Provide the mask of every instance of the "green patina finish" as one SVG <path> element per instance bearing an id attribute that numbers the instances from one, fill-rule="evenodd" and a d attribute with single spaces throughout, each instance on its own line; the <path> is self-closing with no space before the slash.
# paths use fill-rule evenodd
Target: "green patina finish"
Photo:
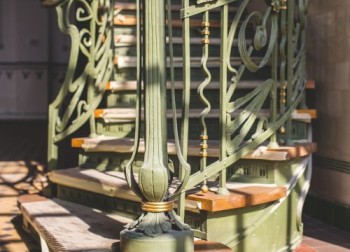
<path id="1" fill-rule="evenodd" d="M 302 122 L 292 122 L 291 115 L 296 108 L 305 106 L 305 52 L 306 0 L 268 0 L 207 0 L 195 1 L 183 0 L 181 10 L 176 13 L 181 19 L 181 27 L 166 27 L 166 17 L 171 25 L 171 10 L 166 14 L 165 1 L 149 0 L 125 1 L 129 3 L 136 3 L 137 9 L 125 14 L 136 13 L 137 25 L 124 27 L 113 24 L 114 19 L 124 10 L 115 10 L 111 0 L 69 0 L 55 1 L 42 1 L 45 6 L 56 6 L 59 24 L 62 31 L 70 36 L 72 41 L 71 54 L 66 77 L 59 94 L 49 109 L 49 157 L 50 169 L 57 169 L 58 147 L 63 140 L 68 139 L 84 125 L 88 123 L 91 137 L 102 135 L 135 138 L 134 154 L 96 153 L 82 152 L 79 162 L 82 167 L 94 167 L 100 171 L 125 169 L 127 182 L 141 200 L 148 202 L 160 202 L 178 199 L 178 212 L 194 230 L 198 237 L 219 241 L 241 251 L 271 251 L 288 250 L 299 242 L 302 232 L 300 210 L 307 187 L 303 173 L 305 169 L 298 168 L 305 160 L 283 162 L 242 160 L 243 156 L 262 145 L 277 146 L 282 143 L 292 144 L 294 140 L 308 139 L 308 126 Z M 227 180 L 251 183 L 290 185 L 290 195 L 282 201 L 250 208 L 214 213 L 193 214 L 185 211 L 185 192 L 194 186 L 205 185 L 208 179 L 219 179 L 219 193 L 225 195 Z M 188 229 L 173 211 L 158 213 L 144 211 L 140 218 L 128 227 L 152 237 L 160 236 L 171 230 L 184 230 Z M 136 108 L 136 121 L 125 122 L 96 120 L 93 112 L 102 103 L 109 107 Z M 105 93 L 106 83 L 111 80 L 122 81 L 136 81 L 138 89 Z M 176 105 L 182 109 L 180 138 L 175 124 L 173 130 L 170 126 L 171 120 L 167 118 L 166 109 Z M 176 168 L 175 173 L 182 182 L 175 194 L 169 196 L 170 172 L 169 158 Z M 219 158 L 210 158 L 206 156 L 207 138 L 219 140 Z M 188 143 L 190 139 L 201 140 L 201 158 L 188 156 Z M 123 67 L 114 63 L 115 56 L 125 56 L 136 57 L 136 65 Z M 112 38 L 116 35 L 135 36 L 136 41 L 129 45 L 114 43 Z M 169 138 L 176 139 L 177 156 L 169 156 L 166 147 Z M 260 83 L 255 88 L 241 90 L 238 86 L 245 81 L 259 79 Z M 145 154 L 137 154 L 138 142 L 141 137 L 145 138 Z M 167 90 L 167 83 L 181 82 L 182 86 L 176 92 Z M 221 234 L 217 227 L 230 222 L 229 232 Z M 285 239 L 269 236 L 271 228 L 277 229 Z M 190 117 L 191 108 L 199 108 L 202 112 L 196 116 Z M 213 108 L 220 110 L 218 117 L 213 119 L 209 115 Z M 173 42 L 173 36 L 183 36 L 180 45 Z M 261 2 L 264 8 L 255 9 L 253 2 Z M 269 116 L 258 115 L 264 109 L 269 109 Z M 209 88 L 214 82 L 219 83 L 217 90 Z M 69 198 L 60 188 L 59 195 L 63 198 Z M 195 80 L 198 84 L 198 90 L 191 87 Z M 134 208 L 133 203 L 127 202 L 124 206 Z M 192 44 L 195 39 L 200 40 L 201 47 L 197 44 Z M 174 62 L 175 57 L 181 57 L 181 62 Z M 141 209 L 135 209 L 134 214 L 139 214 Z M 188 231 L 184 231 L 186 240 L 189 236 Z M 141 106 L 144 116 L 141 122 Z M 192 26 L 199 21 L 198 28 Z M 213 57 L 219 59 L 215 63 Z"/>
<path id="2" fill-rule="evenodd" d="M 103 96 L 107 81 L 109 81 L 113 70 L 113 51 L 111 47 L 113 37 L 112 34 L 113 8 L 111 0 L 91 1 L 80 1 L 66 0 L 64 1 L 43 1 L 45 2 L 57 2 L 58 6 L 56 7 L 59 26 L 62 32 L 70 36 L 72 42 L 67 74 L 58 95 L 54 101 L 49 107 L 48 157 L 49 169 L 56 169 L 58 156 L 58 144 L 63 140 L 71 135 L 84 125 L 88 121 L 90 121 L 91 135 L 95 134 L 95 123 L 93 113 L 100 103 Z M 72 11 L 76 11 L 75 19 L 71 20 L 71 15 Z"/>

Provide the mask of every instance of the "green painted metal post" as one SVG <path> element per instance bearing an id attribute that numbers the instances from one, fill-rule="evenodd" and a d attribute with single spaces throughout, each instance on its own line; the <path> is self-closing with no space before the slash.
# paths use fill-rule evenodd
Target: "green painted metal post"
<path id="1" fill-rule="evenodd" d="M 287 21 L 288 28 L 287 33 L 287 84 L 286 103 L 288 108 L 292 103 L 293 89 L 293 81 L 294 73 L 293 69 L 294 61 L 293 38 L 293 34 L 294 24 L 293 19 L 294 21 L 294 8 L 295 2 L 290 0 L 289 2 L 288 0 Z M 292 121 L 290 117 L 286 122 L 286 141 L 287 145 L 292 145 L 293 143 L 291 139 L 292 123 Z"/>
<path id="2" fill-rule="evenodd" d="M 124 230 L 121 234 L 121 248 L 123 252 L 141 251 L 145 252 L 162 251 L 176 252 L 177 251 L 193 251 L 193 234 L 175 215 L 173 210 L 174 202 L 167 201 L 169 185 L 169 176 L 167 145 L 166 88 L 165 17 L 164 15 L 165 11 L 164 1 L 154 0 L 147 0 L 143 2 L 144 12 L 144 40 L 145 52 L 144 56 L 145 96 L 145 149 L 144 162 L 139 172 L 137 187 L 138 194 L 142 199 L 142 205 L 143 215 L 135 222 L 129 225 L 129 230 Z"/>
<path id="3" fill-rule="evenodd" d="M 220 59 L 221 59 L 220 66 L 221 64 L 220 73 L 220 132 L 220 144 L 221 142 L 220 151 L 220 162 L 226 158 L 226 120 L 227 88 L 227 63 L 228 59 L 227 50 L 228 43 L 227 39 L 228 35 L 228 5 L 223 5 L 221 12 L 221 36 Z M 227 174 L 226 168 L 220 174 L 218 194 L 223 195 L 228 195 L 229 193 L 228 189 L 226 188 Z"/>
<path id="4" fill-rule="evenodd" d="M 184 158 L 187 160 L 188 149 L 189 123 L 189 108 L 191 87 L 191 83 L 190 52 L 190 19 L 186 17 L 183 21 L 183 30 L 182 34 L 183 44 L 183 67 L 184 85 L 182 101 L 183 107 L 182 105 L 182 110 L 183 120 L 182 118 L 181 142 L 182 150 Z M 182 219 L 184 219 L 185 213 L 185 192 L 180 194 L 178 208 L 178 213 Z M 189 5 L 189 0 L 183 0 L 182 3 L 183 8 L 187 8 Z M 180 168 L 180 175 L 179 173 L 180 179 L 184 177 Z"/>

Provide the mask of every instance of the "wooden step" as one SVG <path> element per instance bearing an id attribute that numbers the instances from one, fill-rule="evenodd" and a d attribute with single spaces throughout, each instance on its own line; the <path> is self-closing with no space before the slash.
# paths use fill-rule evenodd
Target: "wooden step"
<path id="1" fill-rule="evenodd" d="M 27 196 L 24 202 L 20 196 L 18 202 L 26 225 L 31 226 L 41 238 L 42 248 L 46 248 L 51 251 L 100 251 L 119 251 L 119 233 L 124 229 L 124 225 L 133 220 L 116 215 L 108 215 L 102 212 L 97 212 L 90 208 L 58 199 L 50 199 L 42 197 L 39 201 L 34 195 Z M 228 252 L 232 251 L 229 247 L 217 242 L 198 240 L 194 242 L 194 252 Z"/>
<path id="2" fill-rule="evenodd" d="M 129 91 L 136 90 L 137 86 L 137 85 L 136 81 L 109 81 L 106 86 L 106 90 L 114 92 L 123 91 Z M 248 81 L 240 81 L 237 86 L 237 89 L 252 89 L 256 88 L 264 82 L 262 81 L 250 81 L 246 80 Z M 220 87 L 220 83 L 215 81 L 214 80 L 211 84 L 206 87 L 207 90 L 218 90 Z M 191 89 L 198 89 L 198 88 L 202 82 L 198 81 L 192 81 L 191 84 Z M 183 89 L 183 82 L 179 81 L 175 81 L 174 84 L 175 89 Z M 311 80 L 307 83 L 306 89 L 314 89 L 315 87 L 315 82 Z M 171 88 L 171 82 L 167 81 L 167 88 Z"/>
<path id="3" fill-rule="evenodd" d="M 71 144 L 72 148 L 82 148 L 91 152 L 106 152 L 127 153 L 131 153 L 133 150 L 134 140 L 129 138 L 101 137 L 97 137 L 95 138 L 73 138 Z M 303 157 L 315 152 L 317 149 L 317 143 L 304 143 L 293 146 L 284 146 L 276 148 L 267 148 L 262 151 L 254 151 L 242 158 L 251 159 L 267 160 L 280 161 L 289 160 L 294 158 Z M 200 140 L 189 140 L 188 151 L 188 155 L 200 157 Z M 208 143 L 208 157 L 212 157 L 219 158 L 219 141 L 209 140 Z M 171 156 L 176 154 L 176 150 L 174 141 L 168 141 L 168 152 Z M 139 153 L 144 153 L 145 144 L 143 139 L 140 140 Z"/>
<path id="4" fill-rule="evenodd" d="M 115 246 L 119 246 L 117 237 L 120 232 L 124 229 L 124 225 L 132 221 L 131 219 L 115 215 L 112 217 L 84 206 L 58 199 L 48 199 L 44 198 L 40 201 L 35 200 L 34 202 L 27 201 L 22 203 L 19 197 L 19 204 L 25 223 L 30 224 L 41 238 L 43 247 L 47 246 L 50 251 L 112 251 L 111 248 Z"/>
<path id="5" fill-rule="evenodd" d="M 116 46 L 135 46 L 136 44 L 136 36 L 132 35 L 119 34 L 114 36 Z M 202 44 L 202 38 L 198 37 L 199 38 L 192 38 L 194 37 L 190 38 L 190 44 L 192 45 L 196 45 L 201 46 Z M 210 41 L 210 45 L 213 46 L 220 46 L 221 42 L 221 38 L 211 38 Z M 182 45 L 183 43 L 183 38 L 181 37 L 174 37 L 173 36 L 172 41 L 174 45 Z M 169 37 L 166 37 L 166 42 L 169 43 Z M 247 40 L 247 44 L 251 44 L 251 40 Z M 235 40 L 234 44 L 237 45 L 237 40 Z"/>
<path id="6" fill-rule="evenodd" d="M 114 25 L 119 26 L 136 26 L 137 22 L 136 16 L 132 15 L 126 15 L 120 14 L 114 17 Z M 195 28 L 201 28 L 202 26 L 203 21 L 199 19 L 195 20 L 191 19 L 190 22 L 190 27 Z M 173 19 L 171 23 L 173 28 L 181 28 L 183 24 L 181 19 Z M 212 20 L 211 22 L 210 20 L 210 27 L 213 28 L 217 28 L 221 26 L 221 22 L 216 20 Z"/>
<path id="7" fill-rule="evenodd" d="M 285 197 L 286 193 L 285 187 L 280 187 L 273 185 L 251 185 L 247 183 L 228 183 L 226 187 L 230 190 L 230 195 L 226 196 L 217 195 L 214 191 L 217 187 L 217 182 L 209 180 L 208 185 L 213 191 L 207 193 L 203 193 L 199 190 L 194 188 L 188 192 L 189 194 L 186 198 L 186 210 L 194 212 L 203 211 L 215 212 L 246 207 L 263 204 L 268 202 L 272 202 L 278 199 Z M 49 178 L 53 183 L 64 186 L 96 193 L 107 196 L 135 201 L 139 202 L 140 200 L 128 187 L 122 172 L 111 171 L 105 172 L 100 172 L 94 169 L 69 168 L 71 169 L 56 170 L 49 173 Z M 174 191 L 175 185 L 170 186 L 170 192 Z"/>
<path id="8" fill-rule="evenodd" d="M 135 3 L 130 3 L 116 2 L 114 5 L 114 9 L 119 11 L 124 10 L 128 10 L 135 11 L 137 6 Z M 172 4 L 171 6 L 171 10 L 174 11 L 181 11 L 183 8 L 181 4 Z M 237 8 L 235 7 L 229 6 L 228 10 L 232 12 L 237 10 Z M 211 12 L 219 12 L 222 10 L 219 8 L 214 8 L 216 9 L 212 9 Z"/>
<path id="9" fill-rule="evenodd" d="M 136 110 L 132 108 L 110 108 L 108 109 L 99 109 L 95 110 L 94 114 L 95 118 L 101 118 L 108 122 L 133 122 L 136 117 Z M 317 111 L 314 109 L 303 109 L 301 110 L 295 110 L 292 114 L 292 119 L 294 120 L 303 121 L 307 123 L 310 123 L 312 119 L 317 119 Z M 190 109 L 189 114 L 189 118 L 199 118 L 201 113 L 204 109 Z M 220 109 L 211 109 L 210 113 L 205 117 L 211 119 L 219 118 L 220 113 Z M 264 117 L 268 118 L 270 115 L 270 109 L 263 109 L 259 111 L 258 117 Z M 233 117 L 238 116 L 243 110 L 238 110 L 230 114 Z M 167 109 L 167 118 L 172 118 L 173 114 L 171 109 Z M 180 109 L 178 109 L 176 115 L 177 113 L 177 118 L 181 118 L 182 114 Z"/>
<path id="10" fill-rule="evenodd" d="M 114 64 L 119 68 L 117 69 L 130 68 L 135 68 L 137 65 L 137 58 L 133 56 L 120 56 L 116 55 L 114 59 Z M 220 58 L 218 57 L 210 57 L 209 59 L 208 57 L 207 67 L 210 68 L 219 68 L 221 63 L 220 62 Z M 202 66 L 201 60 L 202 62 L 202 57 L 191 57 L 191 67 L 198 68 Z M 183 58 L 181 57 L 174 57 L 173 59 L 174 67 L 177 68 L 183 68 Z M 235 58 L 231 58 L 231 65 L 233 66 L 237 66 L 241 64 L 241 62 L 240 58 L 236 57 Z M 168 58 L 167 61 L 167 67 L 170 67 L 170 62 Z M 260 59 L 256 57 L 251 58 L 253 61 L 258 60 Z"/>
<path id="11" fill-rule="evenodd" d="M 253 186 L 248 187 L 232 189 L 229 188 L 230 194 L 225 196 L 217 194 L 213 192 L 209 192 L 205 193 L 200 192 L 193 194 L 188 195 L 187 199 L 195 201 L 200 203 L 201 210 L 204 210 L 210 212 L 215 212 L 258 205 L 275 201 L 285 197 L 287 194 L 287 189 L 284 187 L 271 187 Z"/>

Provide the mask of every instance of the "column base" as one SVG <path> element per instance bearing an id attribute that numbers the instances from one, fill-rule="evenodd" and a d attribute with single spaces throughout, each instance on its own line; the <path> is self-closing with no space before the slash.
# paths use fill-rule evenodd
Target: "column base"
<path id="1" fill-rule="evenodd" d="M 192 231 L 188 230 L 177 231 L 173 230 L 160 236 L 155 237 L 151 237 L 147 236 L 142 233 L 134 229 L 130 230 L 123 230 L 120 234 L 120 240 L 121 252 L 133 252 L 137 251 L 148 252 L 162 251 L 171 252 L 194 252 L 194 239 Z"/>

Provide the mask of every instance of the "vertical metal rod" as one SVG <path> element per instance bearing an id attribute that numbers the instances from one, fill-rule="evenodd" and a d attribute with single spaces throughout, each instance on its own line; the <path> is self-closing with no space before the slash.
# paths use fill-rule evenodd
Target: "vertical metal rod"
<path id="1" fill-rule="evenodd" d="M 227 51 L 228 41 L 227 43 L 228 35 L 228 6 L 227 4 L 222 7 L 221 14 L 221 32 L 220 39 L 221 37 L 220 58 L 220 117 L 220 158 L 219 156 L 220 161 L 226 158 L 226 114 L 227 96 L 226 98 L 227 90 L 227 56 L 228 58 Z M 218 194 L 225 195 L 229 193 L 226 187 L 227 177 L 227 172 L 225 168 L 220 174 L 219 181 L 219 185 Z"/>
<path id="2" fill-rule="evenodd" d="M 277 39 L 275 45 L 273 49 L 272 60 L 272 69 L 271 74 L 274 81 L 270 94 L 270 111 L 271 117 L 270 119 L 272 123 L 275 123 L 277 118 L 277 91 L 278 73 L 277 75 L 278 67 L 278 48 Z M 277 134 L 276 132 L 271 136 L 269 146 L 272 147 L 278 147 L 277 138 Z"/>
<path id="3" fill-rule="evenodd" d="M 293 77 L 294 73 L 293 68 L 293 60 L 294 56 L 293 43 L 293 39 L 294 17 L 294 0 L 289 0 L 288 3 L 288 18 L 287 25 L 288 23 L 287 40 L 287 82 L 288 80 L 287 89 L 287 95 L 286 99 L 287 107 L 291 107 L 292 98 L 293 92 L 292 94 L 293 84 Z M 291 137 L 292 123 L 291 118 L 289 118 L 286 123 L 286 135 L 287 139 L 286 140 L 288 145 L 292 145 Z"/>
<path id="4" fill-rule="evenodd" d="M 189 125 L 189 110 L 191 83 L 191 76 L 190 71 L 191 73 L 190 62 L 190 18 L 184 18 L 182 26 L 183 28 L 182 39 L 183 37 L 183 84 L 184 82 L 182 101 L 182 119 L 181 142 L 183 155 L 185 160 L 187 160 L 188 151 Z M 181 218 L 184 219 L 185 213 L 185 193 L 181 193 L 179 198 L 179 202 L 178 213 Z M 185 8 L 189 7 L 189 0 L 182 0 L 182 7 Z M 183 179 L 183 174 L 180 172 L 179 176 Z"/>
<path id="5" fill-rule="evenodd" d="M 96 42 L 96 24 L 95 19 L 97 19 L 98 11 L 98 1 L 93 1 L 91 4 L 91 8 L 93 12 L 93 17 L 90 22 L 90 27 L 91 37 L 93 40 L 91 44 L 90 51 L 90 57 L 89 61 L 91 65 L 92 63 L 94 68 L 95 66 L 95 60 L 96 50 L 95 46 Z M 89 105 L 93 103 L 95 99 L 95 92 L 94 81 L 91 76 L 90 78 L 89 76 L 88 80 L 87 101 Z M 89 120 L 90 130 L 90 137 L 95 137 L 96 135 L 96 127 L 95 118 L 92 114 Z"/>

